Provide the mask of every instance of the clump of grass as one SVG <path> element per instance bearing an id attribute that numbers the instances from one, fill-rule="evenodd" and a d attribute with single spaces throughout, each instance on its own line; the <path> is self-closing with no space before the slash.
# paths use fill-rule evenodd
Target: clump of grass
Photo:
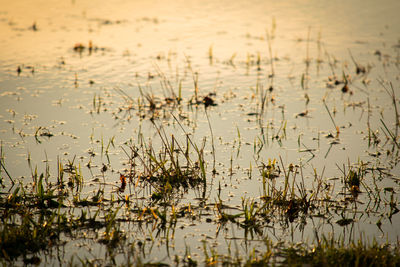
<path id="1" fill-rule="evenodd" d="M 53 195 L 54 189 L 46 185 L 43 181 L 44 176 L 42 173 L 39 178 L 30 189 L 25 187 L 21 184 L 15 188 L 13 192 L 0 199 L 0 213 L 2 220 L 0 227 L 0 258 L 4 258 L 8 260 L 12 260 L 22 255 L 26 256 L 29 253 L 35 253 L 39 251 L 47 249 L 56 244 L 57 245 L 60 228 L 55 226 L 56 222 L 60 215 L 55 208 L 62 207 L 62 200 L 56 201 L 58 197 Z"/>
<path id="2" fill-rule="evenodd" d="M 364 178 L 367 172 L 366 170 L 366 166 L 363 162 L 359 162 L 356 166 L 351 166 L 350 163 L 347 172 L 345 166 L 343 166 L 343 170 L 341 170 L 343 174 L 343 182 L 348 191 L 352 194 L 355 199 L 361 191 L 360 188 L 363 183 Z"/>
<path id="3" fill-rule="evenodd" d="M 393 248 L 386 244 L 380 246 L 376 241 L 371 244 L 367 244 L 361 240 L 359 241 L 353 241 L 347 245 L 344 244 L 343 240 L 337 240 L 324 238 L 324 239 L 310 250 L 303 248 L 288 248 L 284 250 L 284 259 L 283 264 L 291 266 L 305 265 L 314 266 L 398 266 L 400 263 L 400 252 L 399 248 Z"/>
<path id="4" fill-rule="evenodd" d="M 228 253 L 220 254 L 216 250 L 211 248 L 207 249 L 207 243 L 203 240 L 204 260 L 205 265 L 222 266 L 294 266 L 398 266 L 400 263 L 400 251 L 398 246 L 392 247 L 387 244 L 380 245 L 376 242 L 369 244 L 361 240 L 357 241 L 353 241 L 347 244 L 340 237 L 339 239 L 323 237 L 316 245 L 310 247 L 303 243 L 291 244 L 285 244 L 281 242 L 274 243 L 268 239 L 264 239 L 265 247 L 263 250 L 255 249 L 248 251 L 247 256 L 239 255 L 232 251 L 229 243 L 228 248 Z M 192 260 L 190 255 L 187 255 L 183 261 L 185 266 L 198 266 L 198 263 Z"/>
<path id="5" fill-rule="evenodd" d="M 206 176 L 206 164 L 204 158 L 204 149 L 205 141 L 200 148 L 192 141 L 188 134 L 186 134 L 186 144 L 181 144 L 172 134 L 169 139 L 164 130 L 153 123 L 157 130 L 159 139 L 161 142 L 161 148 L 156 152 L 152 145 L 146 145 L 142 139 L 140 145 L 128 144 L 131 151 L 129 160 L 131 164 L 130 172 L 125 175 L 137 183 L 144 182 L 154 189 L 151 199 L 155 200 L 166 199 L 182 187 L 185 190 L 198 186 L 200 184 L 205 184 Z M 136 167 L 135 159 L 138 159 L 143 167 L 141 170 Z M 198 158 L 193 160 L 191 149 Z"/>
<path id="6" fill-rule="evenodd" d="M 11 260 L 23 255 L 30 253 L 35 253 L 39 251 L 47 249 L 57 244 L 59 237 L 59 232 L 55 226 L 57 216 L 57 212 L 50 215 L 46 215 L 42 213 L 39 217 L 34 214 L 31 209 L 25 208 L 20 208 L 19 211 L 20 224 L 11 223 L 16 219 L 16 216 L 10 215 L 3 218 L 3 222 L 0 226 L 0 257 L 9 260 Z"/>
<path id="7" fill-rule="evenodd" d="M 349 170 L 349 172 L 346 178 L 346 182 L 350 188 L 359 188 L 361 179 L 361 174 L 358 172 L 352 171 L 354 170 Z"/>

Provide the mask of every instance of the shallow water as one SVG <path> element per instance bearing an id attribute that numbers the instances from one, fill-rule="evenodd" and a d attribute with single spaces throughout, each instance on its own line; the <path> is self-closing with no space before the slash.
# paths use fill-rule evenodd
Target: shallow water
<path id="1" fill-rule="evenodd" d="M 130 137 L 137 141 L 141 133 L 156 146 L 161 144 L 148 117 L 142 119 L 133 111 L 129 119 L 118 109 L 127 105 L 114 88 L 119 88 L 135 99 L 140 97 L 138 86 L 160 98 L 167 94 L 160 84 L 164 81 L 156 72 L 163 73 L 177 93 L 181 81 L 184 103 L 194 95 L 192 74 L 188 65 L 198 74 L 199 94 L 215 93 L 216 105 L 207 108 L 216 151 L 217 175 L 212 177 L 212 139 L 203 104 L 197 107 L 181 106 L 181 113 L 189 118 L 183 122 L 198 144 L 207 137 L 205 150 L 208 164 L 209 203 L 215 202 L 219 182 L 225 187 L 220 197 L 233 207 L 240 207 L 243 197 L 258 199 L 261 193 L 261 178 L 256 166 L 273 158 L 287 166 L 291 163 L 302 165 L 307 190 L 315 187 L 314 170 L 332 185 L 333 195 L 340 199 L 342 168 L 362 161 L 370 166 L 386 168 L 390 174 L 379 182 L 379 187 L 393 187 L 397 193 L 400 173 L 396 153 L 383 155 L 392 149 L 380 118 L 391 129 L 395 129 L 395 112 L 392 100 L 379 81 L 392 82 L 395 94 L 399 95 L 399 46 L 400 19 L 397 14 L 400 4 L 396 1 L 336 1 L 327 3 L 297 0 L 292 1 L 158 1 L 34 1 L 0 2 L 0 137 L 9 173 L 23 181 L 31 182 L 27 156 L 43 172 L 47 160 L 52 173 L 57 173 L 57 157 L 64 163 L 75 158 L 80 163 L 87 184 L 102 176 L 100 169 L 105 163 L 110 168 L 106 181 L 118 186 L 120 174 L 126 167 L 126 157 L 121 148 Z M 351 229 L 332 224 L 340 215 L 328 219 L 312 218 L 301 232 L 294 223 L 290 231 L 285 227 L 270 228 L 269 238 L 279 241 L 312 242 L 315 238 L 314 231 L 358 239 L 360 232 L 370 238 L 380 238 L 394 242 L 398 239 L 399 214 L 384 222 L 381 232 L 376 225 L 380 215 L 358 216 Z M 208 239 L 222 247 L 229 238 L 244 236 L 243 230 L 235 226 L 223 230 L 221 235 L 215 236 L 216 226 L 201 219 L 192 226 L 184 220 L 175 234 L 173 254 L 183 255 L 187 244 L 192 248 L 192 253 L 202 255 L 202 240 Z M 328 78 L 334 74 L 341 78 L 343 73 L 351 75 L 350 92 L 342 93 L 342 85 L 327 88 Z M 155 121 L 183 141 L 184 134 L 166 110 L 166 117 Z M 168 260 L 165 241 L 159 237 L 159 248 L 148 253 L 148 260 Z M 259 111 L 260 91 L 271 86 L 273 90 L 268 95 L 269 101 L 260 120 L 253 114 Z M 384 140 L 376 147 L 368 146 L 368 120 L 371 128 Z M 358 63 L 369 69 L 365 75 L 356 75 L 350 52 Z M 197 206 L 198 193 L 190 192 L 180 201 Z M 114 137 L 115 147 L 111 146 L 109 160 L 101 151 L 101 143 L 107 144 Z M 87 46 L 93 42 L 93 52 L 86 49 L 80 53 L 72 49 L 79 43 Z M 274 71 L 273 81 L 267 76 L 271 74 L 271 61 L 266 31 L 269 32 Z M 72 241 L 67 250 L 67 255 L 80 254 Z M 101 96 L 102 106 L 98 111 L 92 101 Z M 336 135 L 335 124 L 341 129 L 337 140 L 326 136 Z M 134 238 L 144 240 L 150 229 Z M 359 201 L 367 204 L 368 196 L 364 193 Z M 136 230 L 134 226 L 123 225 L 127 232 Z M 333 117 L 332 121 L 323 103 L 323 98 Z M 92 171 L 84 167 L 90 161 L 94 167 Z M 90 194 L 96 186 L 89 187 L 85 193 Z M 101 245 L 95 255 L 103 255 Z M 281 143 L 271 137 L 282 136 Z M 260 70 L 255 63 L 259 54 Z M 39 136 L 50 132 L 53 137 Z M 246 254 L 248 247 L 239 250 Z M 306 117 L 299 114 L 307 110 Z M 212 59 L 208 56 L 212 48 Z M 252 176 L 249 180 L 250 165 Z"/>

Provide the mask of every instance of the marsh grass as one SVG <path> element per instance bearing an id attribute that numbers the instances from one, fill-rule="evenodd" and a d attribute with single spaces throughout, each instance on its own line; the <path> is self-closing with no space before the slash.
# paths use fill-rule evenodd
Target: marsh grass
<path id="1" fill-rule="evenodd" d="M 284 164 L 283 159 L 273 159 L 263 162 L 260 158 L 256 161 L 262 189 L 258 198 L 242 197 L 240 207 L 233 207 L 221 197 L 222 188 L 219 183 L 217 198 L 214 204 L 205 195 L 210 182 L 204 153 L 206 142 L 197 145 L 181 123 L 176 122 L 183 134 L 183 138 L 177 139 L 174 134 L 168 135 L 164 128 L 156 122 L 152 122 L 157 134 L 156 139 L 160 145 L 156 151 L 153 142 L 146 142 L 143 137 L 126 144 L 124 149 L 129 167 L 120 176 L 118 189 L 106 194 L 103 183 L 98 182 L 99 188 L 91 194 L 83 194 L 87 185 L 75 157 L 63 163 L 58 159 L 56 176 L 50 173 L 47 160 L 44 173 L 32 167 L 32 182 L 29 187 L 23 185 L 21 180 L 9 194 L 1 194 L 0 208 L 2 219 L 0 230 L 2 263 L 12 263 L 22 259 L 26 263 L 42 261 L 40 254 L 66 245 L 71 240 L 79 240 L 83 233 L 91 233 L 91 240 L 107 249 L 107 257 L 100 263 L 123 264 L 115 258 L 122 253 L 127 255 L 133 251 L 140 254 L 125 259 L 128 266 L 166 266 L 170 263 L 146 261 L 146 253 L 136 251 L 137 247 L 129 245 L 133 242 L 145 246 L 140 235 L 152 236 L 145 241 L 151 248 L 159 237 L 165 240 L 168 253 L 170 249 L 168 244 L 174 241 L 177 227 L 187 221 L 196 222 L 202 215 L 214 211 L 215 219 L 207 218 L 208 223 L 214 223 L 217 228 L 217 235 L 225 228 L 233 225 L 243 230 L 243 243 L 264 240 L 263 249 L 250 251 L 245 255 L 231 250 L 224 254 L 204 243 L 204 258 L 202 262 L 192 257 L 188 251 L 186 256 L 176 255 L 175 263 L 183 266 L 214 265 L 247 266 L 277 264 L 294 266 L 306 264 L 315 266 L 326 265 L 364 266 L 364 264 L 390 266 L 396 266 L 400 259 L 398 248 L 376 243 L 369 245 L 361 240 L 347 243 L 340 239 L 321 237 L 313 248 L 306 244 L 295 244 L 272 243 L 264 234 L 277 223 L 285 229 L 294 223 L 304 228 L 306 218 L 316 216 L 331 217 L 336 213 L 343 217 L 336 222 L 341 228 L 353 225 L 357 219 L 347 215 L 348 206 L 354 204 L 358 194 L 366 192 L 375 210 L 384 205 L 390 207 L 389 213 L 383 213 L 381 217 L 390 219 L 399 211 L 391 189 L 383 191 L 377 188 L 375 193 L 366 181 L 377 170 L 365 163 L 359 162 L 341 167 L 343 192 L 352 197 L 342 206 L 324 175 L 324 168 L 321 173 L 314 170 L 313 189 L 307 189 L 302 164 Z M 181 203 L 187 191 L 201 191 L 201 204 Z M 128 222 L 137 225 L 141 230 L 133 234 L 126 232 L 124 225 Z M 91 265 L 91 261 L 80 259 L 81 264 Z M 381 197 L 391 191 L 393 195 L 388 199 Z"/>
<path id="2" fill-rule="evenodd" d="M 129 171 L 124 174 L 131 181 L 136 185 L 143 183 L 150 185 L 152 193 L 151 198 L 155 201 L 162 200 L 166 201 L 181 188 L 185 190 L 196 187 L 200 184 L 204 184 L 206 179 L 206 166 L 203 153 L 205 143 L 200 147 L 193 143 L 189 135 L 186 133 L 186 141 L 182 144 L 172 134 L 169 138 L 165 131 L 154 123 L 153 125 L 157 130 L 158 136 L 161 143 L 161 147 L 157 153 L 151 145 L 146 145 L 143 139 L 140 140 L 140 144 L 136 145 L 132 143 L 128 145 L 130 153 L 128 152 L 130 165 Z M 194 160 L 190 154 L 195 153 L 196 158 Z M 140 170 L 137 166 L 141 166 Z"/>
<path id="3" fill-rule="evenodd" d="M 296 248 L 295 247 L 284 249 L 284 256 L 285 260 L 282 262 L 286 265 L 293 266 L 309 265 L 310 266 L 396 266 L 400 264 L 400 252 L 398 248 L 394 248 L 387 244 L 380 245 L 375 240 L 371 244 L 361 240 L 357 242 L 353 241 L 346 246 L 342 239 L 336 240 L 324 237 L 321 241 L 311 249 L 305 249 L 304 247 Z"/>
<path id="4" fill-rule="evenodd" d="M 46 154 L 44 171 L 34 164 L 28 151 L 29 179 L 13 177 L 8 171 L 2 145 L 0 156 L 1 187 L 9 191 L 0 193 L 0 262 L 4 264 L 48 264 L 45 256 L 50 255 L 50 263 L 76 263 L 74 256 L 67 260 L 50 254 L 66 246 L 77 246 L 85 243 L 90 254 L 94 245 L 100 256 L 92 254 L 78 255 L 78 264 L 87 266 L 106 265 L 143 266 L 218 266 L 263 266 L 267 265 L 312 266 L 396 266 L 400 264 L 399 243 L 365 242 L 354 233 L 358 226 L 372 222 L 384 234 L 383 226 L 396 221 L 395 215 L 399 212 L 397 193 L 399 180 L 395 173 L 399 151 L 399 118 L 395 88 L 391 83 L 378 80 L 389 96 L 395 116 L 394 123 L 382 117 L 383 111 L 376 126 L 369 121 L 376 109 L 368 103 L 365 137 L 368 149 L 375 150 L 374 157 L 337 164 L 337 169 L 328 171 L 325 165 L 312 165 L 321 156 L 326 163 L 333 147 L 339 144 L 340 129 L 346 129 L 336 115 L 336 103 L 331 103 L 328 94 L 352 97 L 352 90 L 357 80 L 368 74 L 369 69 L 358 63 L 349 50 L 351 59 L 356 67 L 354 80 L 347 68 L 337 69 L 337 61 L 331 54 L 325 53 L 331 72 L 326 85 L 328 90 L 319 107 L 327 112 L 336 135 L 328 133 L 325 158 L 320 145 L 324 132 L 319 130 L 311 141 L 319 144 L 314 146 L 308 144 L 310 137 L 298 132 L 286 115 L 290 107 L 276 104 L 275 96 L 281 89 L 277 81 L 280 60 L 275 60 L 273 48 L 276 28 L 275 22 L 267 33 L 268 59 L 264 61 L 260 52 L 247 55 L 246 63 L 241 62 L 237 53 L 222 63 L 233 69 L 245 65 L 249 76 L 250 67 L 254 67 L 256 79 L 250 102 L 243 103 L 247 98 L 234 101 L 246 112 L 230 118 L 246 117 L 248 124 L 237 121 L 232 139 L 226 145 L 228 149 L 222 151 L 213 127 L 215 123 L 216 90 L 207 94 L 200 84 L 204 74 L 193 69 L 191 59 L 185 55 L 185 68 L 189 81 L 177 74 L 171 78 L 156 64 L 144 83 L 137 82 L 137 95 L 119 87 L 113 88 L 122 99 L 112 113 L 113 119 L 125 123 L 138 122 L 137 139 L 131 135 L 117 146 L 118 135 L 94 141 L 94 128 L 90 137 L 91 144 L 99 145 L 90 149 L 88 163 L 78 156 L 62 160 L 58 156 L 56 168 L 52 168 Z M 307 109 L 294 117 L 311 118 L 313 94 L 310 77 L 312 60 L 310 49 L 312 42 L 310 28 L 306 40 L 305 71 L 300 75 L 301 98 Z M 87 112 L 94 118 L 107 115 L 109 95 L 95 92 Z M 32 136 L 37 146 L 45 144 L 55 134 L 46 127 L 37 125 Z M 211 232 L 194 235 L 183 250 L 174 250 L 182 240 L 177 234 L 191 233 L 205 227 Z M 249 194 L 236 190 L 240 194 L 232 199 L 227 191 L 241 183 L 246 183 L 254 190 Z M 295 149 L 289 151 L 296 154 L 297 161 L 285 161 L 280 154 L 291 141 Z M 109 155 L 118 149 L 118 153 L 124 157 L 121 170 L 115 170 Z M 202 123 L 210 134 L 200 138 L 196 131 L 203 111 Z M 211 45 L 208 51 L 208 63 L 214 66 L 219 64 Z M 302 243 L 294 243 L 294 235 L 309 236 L 315 235 L 314 241 L 306 240 Z M 323 47 L 319 36 L 317 41 L 318 49 L 318 71 L 323 62 L 321 51 Z M 270 68 L 265 77 L 260 79 L 265 61 Z M 279 147 L 279 156 L 269 157 L 274 145 Z M 249 139 L 247 126 L 255 128 L 255 136 Z M 238 162 L 250 165 L 248 169 L 234 166 Z M 393 161 L 392 169 L 383 163 L 386 159 Z M 334 235 L 327 239 L 325 225 Z M 216 109 L 219 115 L 225 112 L 224 107 Z M 149 126 L 148 132 L 143 132 L 144 125 Z M 158 63 L 162 63 L 163 57 L 157 56 Z M 78 73 L 74 84 L 78 88 Z M 91 179 L 84 175 L 90 173 Z"/>

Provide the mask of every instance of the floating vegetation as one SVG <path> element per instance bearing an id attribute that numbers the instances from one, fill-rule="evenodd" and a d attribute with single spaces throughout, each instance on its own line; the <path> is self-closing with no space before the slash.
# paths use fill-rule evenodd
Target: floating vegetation
<path id="1" fill-rule="evenodd" d="M 81 55 L 86 50 L 87 50 L 89 55 L 90 55 L 93 53 L 100 51 L 105 51 L 108 49 L 104 47 L 99 47 L 95 45 L 92 44 L 94 43 L 90 40 L 86 46 L 85 44 L 78 42 L 80 43 L 75 43 L 75 45 L 73 47 L 73 51 L 78 53 Z"/>

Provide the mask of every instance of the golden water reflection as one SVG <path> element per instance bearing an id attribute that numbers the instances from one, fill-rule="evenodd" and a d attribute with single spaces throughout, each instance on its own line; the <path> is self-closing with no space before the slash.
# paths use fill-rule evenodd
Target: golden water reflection
<path id="1" fill-rule="evenodd" d="M 400 9 L 398 1 L 283 1 L 115 1 L 8 1 L 2 0 L 0 6 L 0 59 L 9 64 L 22 64 L 24 60 L 33 63 L 49 62 L 49 57 L 60 57 L 77 42 L 86 42 L 90 40 L 103 46 L 112 48 L 114 52 L 122 54 L 126 50 L 132 51 L 138 55 L 144 57 L 171 50 L 182 53 L 205 56 L 209 47 L 213 44 L 215 54 L 225 58 L 235 53 L 244 58 L 246 50 L 252 49 L 261 51 L 265 50 L 265 43 L 259 43 L 243 37 L 247 35 L 265 39 L 265 32 L 272 27 L 272 20 L 276 21 L 276 32 L 279 42 L 275 44 L 275 53 L 281 56 L 293 50 L 293 41 L 306 38 L 310 26 L 312 32 L 310 37 L 316 39 L 319 33 L 333 52 L 341 51 L 343 46 L 350 48 L 358 42 L 383 42 L 398 38 L 400 19 L 396 12 Z M 37 31 L 31 29 L 35 23 Z"/>

